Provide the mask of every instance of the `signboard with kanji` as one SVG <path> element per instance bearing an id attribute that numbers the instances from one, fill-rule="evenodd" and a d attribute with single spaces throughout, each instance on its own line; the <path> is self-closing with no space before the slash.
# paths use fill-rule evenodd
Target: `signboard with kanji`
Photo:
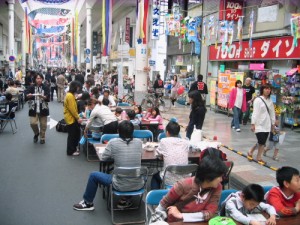
<path id="1" fill-rule="evenodd" d="M 151 35 L 151 39 L 157 40 L 158 38 L 159 40 L 159 36 L 160 20 L 160 2 L 157 0 L 153 0 L 152 3 L 153 3 L 152 18 L 152 24 Z"/>
<path id="2" fill-rule="evenodd" d="M 223 49 L 221 45 L 218 45 L 216 49 L 214 45 L 209 47 L 209 61 L 217 61 L 240 60 L 265 60 L 288 59 L 300 59 L 300 39 L 298 39 L 298 45 L 296 46 L 293 45 L 293 37 L 289 36 L 285 37 L 268 38 L 261 40 L 253 40 L 252 47 L 250 50 L 249 46 L 249 42 L 247 41 L 242 42 L 242 49 L 240 50 L 239 46 L 239 42 L 233 42 L 231 46 L 226 45 Z"/>
<path id="3" fill-rule="evenodd" d="M 126 17 L 126 21 L 125 32 L 125 41 L 126 43 L 130 44 L 130 18 L 128 17 Z"/>
<path id="4" fill-rule="evenodd" d="M 238 21 L 239 17 L 243 15 L 243 0 L 221 0 L 220 3 L 219 19 L 221 20 L 234 21 Z"/>
<path id="5" fill-rule="evenodd" d="M 210 104 L 214 106 L 216 103 L 216 80 L 211 80 L 210 87 Z"/>

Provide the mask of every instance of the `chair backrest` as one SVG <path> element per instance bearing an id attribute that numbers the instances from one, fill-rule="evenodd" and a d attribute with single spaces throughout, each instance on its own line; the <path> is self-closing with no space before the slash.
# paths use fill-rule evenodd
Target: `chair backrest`
<path id="1" fill-rule="evenodd" d="M 131 106 L 131 104 L 124 102 L 120 102 L 122 103 L 118 103 L 117 106 Z"/>
<path id="2" fill-rule="evenodd" d="M 148 171 L 147 167 L 118 167 L 114 168 L 113 174 L 119 176 L 119 177 L 136 178 L 134 177 L 148 176 Z"/>
<path id="3" fill-rule="evenodd" d="M 273 186 L 263 186 L 264 191 L 265 195 Z"/>
<path id="4" fill-rule="evenodd" d="M 165 170 L 164 173 L 162 184 L 162 187 L 165 188 L 165 185 L 167 177 L 167 172 L 174 173 L 172 174 L 182 175 L 191 174 L 195 173 L 198 167 L 198 165 L 196 164 L 189 164 L 185 165 L 168 165 Z"/>
<path id="5" fill-rule="evenodd" d="M 119 134 L 104 134 L 101 136 L 100 143 L 106 142 L 114 138 L 119 138 Z"/>
<path id="6" fill-rule="evenodd" d="M 229 184 L 229 177 L 231 172 L 234 165 L 234 162 L 232 161 L 224 161 L 225 165 L 229 168 L 228 169 L 226 173 L 223 177 L 222 183 L 223 187 L 223 189 L 225 189 L 225 185 L 228 184 Z"/>
<path id="7" fill-rule="evenodd" d="M 15 113 L 17 109 L 18 106 L 15 106 L 12 108 L 10 113 Z"/>
<path id="8" fill-rule="evenodd" d="M 219 206 L 218 204 L 219 211 L 221 216 L 225 216 L 225 204 L 222 204 L 230 194 L 237 192 L 237 190 L 233 189 L 228 189 L 226 190 L 222 190 L 221 195 L 219 202 Z"/>
<path id="9" fill-rule="evenodd" d="M 146 200 L 146 204 L 149 205 L 158 205 L 162 198 L 167 194 L 169 190 L 167 189 L 160 189 L 156 190 L 151 190 L 151 191 L 147 193 Z"/>
<path id="10" fill-rule="evenodd" d="M 133 134 L 133 138 L 141 138 L 139 139 L 147 138 L 151 138 L 151 141 L 153 141 L 153 133 L 151 131 L 147 130 L 134 130 Z"/>

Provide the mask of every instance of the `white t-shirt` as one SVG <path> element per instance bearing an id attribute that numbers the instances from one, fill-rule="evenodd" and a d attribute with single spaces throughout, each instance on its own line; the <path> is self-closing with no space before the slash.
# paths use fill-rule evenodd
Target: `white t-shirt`
<path id="1" fill-rule="evenodd" d="M 234 106 L 235 106 L 240 109 L 242 108 L 243 98 L 243 89 L 241 88 L 237 88 L 237 92 Z"/>
<path id="2" fill-rule="evenodd" d="M 114 96 L 109 95 L 108 99 L 109 101 L 109 106 L 116 106 L 116 103 L 113 97 Z M 104 96 L 102 95 L 97 99 L 102 103 Z"/>

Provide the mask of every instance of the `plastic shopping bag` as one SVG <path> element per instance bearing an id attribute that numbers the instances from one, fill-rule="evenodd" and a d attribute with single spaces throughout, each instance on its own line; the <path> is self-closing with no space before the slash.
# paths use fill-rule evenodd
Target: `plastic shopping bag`
<path id="1" fill-rule="evenodd" d="M 279 139 L 279 144 L 283 144 L 285 137 L 286 132 L 280 132 Z"/>
<path id="2" fill-rule="evenodd" d="M 193 145 L 198 145 L 196 144 L 202 141 L 202 130 L 198 129 L 195 127 L 194 128 L 193 132 L 191 136 L 190 143 Z"/>

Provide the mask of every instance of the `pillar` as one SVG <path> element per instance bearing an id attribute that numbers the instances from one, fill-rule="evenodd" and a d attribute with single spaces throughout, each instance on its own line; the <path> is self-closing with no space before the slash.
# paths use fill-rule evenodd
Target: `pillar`
<path id="1" fill-rule="evenodd" d="M 81 49 L 80 40 L 81 42 L 80 37 L 80 33 L 81 25 L 78 25 L 78 30 L 77 45 L 78 49 L 77 50 L 77 69 L 79 69 L 80 71 L 81 65 Z"/>
<path id="2" fill-rule="evenodd" d="M 90 50 L 90 54 L 86 54 L 85 56 L 85 60 L 89 59 L 89 62 L 86 62 L 86 70 L 89 69 L 91 70 L 92 68 L 92 54 L 91 50 L 92 44 L 91 46 L 92 38 L 92 26 L 91 7 L 88 3 L 87 1 L 86 4 L 86 16 L 87 14 L 86 21 L 87 21 L 86 28 L 86 49 L 88 49 Z"/>
<path id="3" fill-rule="evenodd" d="M 14 50 L 14 44 L 15 40 L 14 35 L 14 7 L 15 1 L 13 0 L 9 0 L 8 3 L 8 11 L 9 9 L 8 16 L 8 41 L 9 39 L 8 48 L 8 55 L 16 57 Z M 13 61 L 9 61 L 9 69 L 13 72 L 11 73 L 15 74 L 15 60 Z"/>
<path id="4" fill-rule="evenodd" d="M 22 74 L 25 75 L 26 75 L 26 27 L 25 20 L 22 20 L 22 69 L 21 67 L 22 71 Z"/>

